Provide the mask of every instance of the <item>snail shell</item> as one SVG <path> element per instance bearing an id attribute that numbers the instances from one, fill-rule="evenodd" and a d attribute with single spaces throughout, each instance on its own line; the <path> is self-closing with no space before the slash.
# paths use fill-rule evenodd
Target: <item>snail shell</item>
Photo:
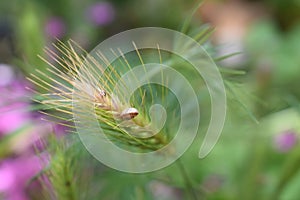
<path id="1" fill-rule="evenodd" d="M 127 120 L 135 118 L 139 113 L 137 109 L 132 107 L 128 108 L 125 109 L 125 111 L 124 109 L 120 115 L 121 118 L 125 120 Z"/>

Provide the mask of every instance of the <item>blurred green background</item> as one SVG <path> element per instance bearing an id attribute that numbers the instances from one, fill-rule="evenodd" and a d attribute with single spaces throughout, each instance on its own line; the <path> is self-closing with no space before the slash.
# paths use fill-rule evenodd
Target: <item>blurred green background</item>
<path id="1" fill-rule="evenodd" d="M 191 185 L 200 195 L 199 199 L 272 199 L 295 200 L 300 199 L 300 148 L 299 144 L 300 120 L 300 0 L 265 0 L 261 1 L 229 0 L 218 1 L 208 0 L 201 5 L 190 22 L 190 29 L 196 28 L 203 24 L 213 26 L 215 30 L 209 41 L 203 44 L 214 57 L 238 52 L 242 53 L 218 62 L 220 68 L 246 71 L 244 75 L 224 75 L 227 88 L 228 99 L 227 118 L 221 138 L 209 156 L 201 160 L 197 158 L 201 135 L 182 158 L 188 176 L 192 178 Z M 84 0 L 63 0 L 59 1 L 43 0 L 12 0 L 0 2 L 0 199 L 18 200 L 23 199 L 56 199 L 53 191 L 64 190 L 64 185 L 59 189 L 50 185 L 45 187 L 31 181 L 42 168 L 36 156 L 36 149 L 42 148 L 49 143 L 40 139 L 52 132 L 56 132 L 55 140 L 59 140 L 67 135 L 63 127 L 42 121 L 36 111 L 40 108 L 30 100 L 35 93 L 24 88 L 31 85 L 25 78 L 37 69 L 44 71 L 47 66 L 37 55 L 47 57 L 43 50 L 47 45 L 51 50 L 51 45 L 58 39 L 65 42 L 70 38 L 89 51 L 106 38 L 122 31 L 138 27 L 153 26 L 180 30 L 186 20 L 197 5 L 195 0 L 116 0 L 106 1 Z M 96 176 L 85 182 L 91 182 L 89 189 L 81 188 L 86 197 L 78 193 L 78 198 L 72 197 L 65 199 L 185 199 L 184 184 L 174 165 L 163 170 L 153 173 L 138 176 L 120 173 L 100 165 L 89 157 L 88 164 L 75 169 L 84 176 L 93 170 Z M 54 157 L 66 164 L 71 165 L 67 159 L 70 152 L 59 148 L 52 152 Z"/>

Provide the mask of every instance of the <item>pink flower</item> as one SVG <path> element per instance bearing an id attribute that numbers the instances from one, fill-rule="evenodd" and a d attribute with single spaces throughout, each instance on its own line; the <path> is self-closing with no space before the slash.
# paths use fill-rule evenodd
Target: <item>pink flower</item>
<path id="1" fill-rule="evenodd" d="M 25 200 L 29 199 L 25 191 L 29 180 L 35 175 L 42 169 L 42 165 L 40 160 L 41 159 L 35 156 L 23 156 L 25 157 L 20 157 L 16 159 L 8 159 L 0 163 L 0 194 L 3 194 L 6 200 Z"/>
<path id="2" fill-rule="evenodd" d="M 87 16 L 90 21 L 94 24 L 99 26 L 106 25 L 112 22 L 115 16 L 115 12 L 113 7 L 112 4 L 111 4 L 107 2 L 100 2 L 90 6 L 87 11 Z"/>
<path id="3" fill-rule="evenodd" d="M 4 107 L 0 108 L 0 134 L 4 134 L 3 135 L 11 133 L 19 128 L 21 128 L 27 121 L 28 123 L 29 116 L 30 118 L 29 113 L 27 113 L 25 109 L 27 105 L 25 105 L 22 103 L 13 103 L 12 105 L 8 105 Z"/>
<path id="4" fill-rule="evenodd" d="M 13 169 L 4 165 L 1 167 L 0 168 L 0 193 L 6 191 L 10 189 L 14 183 L 15 179 L 14 173 Z"/>
<path id="5" fill-rule="evenodd" d="M 4 64 L 0 64 L 0 87 L 3 87 L 9 85 L 13 80 L 15 75 L 11 66 Z"/>
<path id="6" fill-rule="evenodd" d="M 220 175 L 215 174 L 211 174 L 206 177 L 205 178 L 202 184 L 202 185 L 205 189 L 207 191 L 210 193 L 212 193 L 216 192 L 223 186 L 225 179 Z"/>
<path id="7" fill-rule="evenodd" d="M 53 17 L 47 20 L 45 27 L 45 31 L 47 35 L 53 38 L 62 38 L 64 35 L 66 31 L 66 27 L 65 24 L 62 19 L 61 19 L 57 17 Z"/>
<path id="8" fill-rule="evenodd" d="M 279 134 L 275 136 L 274 141 L 274 145 L 276 149 L 280 152 L 287 152 L 293 148 L 296 144 L 298 139 L 296 133 L 292 131 L 286 131 L 284 132 Z"/>
<path id="9" fill-rule="evenodd" d="M 33 113 L 29 111 L 30 105 L 29 98 L 31 94 L 25 87 L 30 85 L 22 79 L 15 79 L 19 77 L 12 70 L 9 65 L 4 67 L 0 65 L 0 139 L 8 134 L 14 133 L 15 131 L 24 127 L 21 132 L 17 134 L 5 143 L 7 151 L 5 155 L 14 155 L 14 158 L 6 158 L 0 161 L 0 200 L 2 197 L 6 200 L 29 200 L 27 192 L 34 187 L 34 191 L 38 191 L 36 183 L 28 185 L 31 178 L 35 175 L 45 166 L 49 164 L 49 156 L 45 150 L 46 145 L 40 144 L 39 148 L 42 152 L 42 159 L 34 155 L 33 145 L 38 145 L 38 141 L 43 141 L 42 138 L 48 134 L 53 132 L 54 128 L 58 135 L 62 135 L 65 130 L 63 127 L 47 122 L 42 122 L 36 119 L 41 117 L 39 113 L 35 118 Z M 12 78 L 6 77 L 9 73 Z M 30 125 L 25 127 L 26 124 Z M 2 82 L 1 80 L 6 80 Z"/>
<path id="10" fill-rule="evenodd" d="M 0 136 L 5 135 L 17 130 L 17 129 L 22 127 L 26 123 L 30 120 L 30 114 L 28 111 L 29 106 L 28 97 L 28 91 L 26 91 L 25 87 L 27 83 L 21 80 L 11 80 L 4 83 L 0 89 Z M 2 74 L 0 72 L 0 80 L 5 79 L 6 73 Z M 9 65 L 5 67 L 9 69 Z M 16 75 L 11 74 L 12 77 Z M 9 70 L 4 70 L 7 71 Z"/>

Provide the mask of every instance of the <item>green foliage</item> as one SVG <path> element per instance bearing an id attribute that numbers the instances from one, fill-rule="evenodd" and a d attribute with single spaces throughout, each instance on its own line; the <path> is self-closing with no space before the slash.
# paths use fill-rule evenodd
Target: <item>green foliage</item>
<path id="1" fill-rule="evenodd" d="M 36 69 L 36 68 L 44 71 L 45 67 L 46 67 L 45 63 L 38 58 L 38 55 L 43 55 L 43 49 L 46 43 L 45 41 L 44 32 L 40 17 L 42 11 L 39 7 L 34 4 L 30 2 L 26 2 L 23 9 L 20 12 L 19 19 L 17 25 L 17 31 L 16 29 L 17 35 L 18 51 L 22 52 L 21 55 L 21 60 L 16 60 L 18 65 L 23 66 L 22 69 L 28 74 Z"/>
<path id="2" fill-rule="evenodd" d="M 76 148 L 76 144 L 66 144 L 65 141 L 57 141 L 54 137 L 50 142 L 51 146 L 49 150 L 50 154 L 50 159 L 49 168 L 46 170 L 47 178 L 49 178 L 50 183 L 53 188 L 56 199 L 65 200 L 77 200 L 81 195 L 81 189 L 80 185 L 83 183 L 79 179 L 80 175 L 78 175 L 78 171 L 80 167 L 79 163 L 80 153 Z"/>
<path id="3" fill-rule="evenodd" d="M 177 163 L 154 173 L 137 175 L 121 173 L 102 165 L 87 152 L 76 136 L 49 139 L 49 146 L 46 151 L 49 155 L 49 165 L 36 177 L 43 185 L 43 198 L 64 200 L 97 199 L 109 200 L 114 199 L 153 199 L 158 198 L 151 187 L 153 183 L 166 190 L 176 190 L 183 199 L 206 199 L 210 200 L 255 199 L 297 199 L 300 195 L 299 191 L 300 177 L 299 169 L 300 163 L 299 142 L 289 152 L 278 152 L 273 137 L 287 130 L 293 130 L 299 139 L 300 92 L 299 88 L 300 70 L 300 25 L 295 16 L 299 16 L 299 1 L 268 0 L 262 1 L 267 5 L 271 5 L 277 21 L 261 20 L 249 29 L 245 44 L 246 52 L 241 52 L 249 58 L 239 70 L 222 67 L 220 61 L 240 53 L 234 52 L 227 55 L 217 56 L 215 47 L 209 40 L 216 30 L 207 24 L 198 26 L 200 20 L 192 15 L 198 16 L 198 4 L 190 9 L 191 1 L 169 0 L 161 1 L 113 0 L 116 11 L 116 19 L 112 24 L 100 27 L 94 26 L 87 21 L 84 10 L 94 1 L 63 1 L 37 0 L 25 1 L 17 0 L 13 2 L 5 1 L 1 2 L 1 14 L 5 14 L 12 10 L 12 20 L 15 29 L 17 56 L 11 63 L 18 65 L 21 71 L 26 75 L 34 73 L 36 69 L 41 71 L 37 77 L 43 76 L 43 80 L 56 85 L 46 68 L 47 64 L 36 56 L 47 57 L 42 49 L 54 41 L 46 36 L 44 32 L 46 19 L 50 16 L 60 16 L 67 24 L 67 33 L 61 40 L 80 38 L 84 48 L 90 49 L 108 36 L 120 31 L 139 26 L 159 26 L 176 29 L 188 11 L 192 13 L 181 26 L 181 31 L 189 35 L 206 48 L 218 64 L 225 83 L 228 100 L 227 117 L 221 138 L 209 156 L 202 160 L 198 159 L 198 152 L 209 122 L 211 102 L 203 80 L 187 63 L 162 51 L 139 51 L 145 63 L 158 62 L 171 65 L 190 80 L 200 102 L 201 110 L 201 120 L 199 132 L 196 140 Z M 105 113 L 98 109 L 99 119 L 104 118 L 106 123 L 100 125 L 107 130 L 111 140 L 123 148 L 138 152 L 150 151 L 158 149 L 174 137 L 173 132 L 177 129 L 179 109 L 173 94 L 164 87 L 154 86 L 144 86 L 135 92 L 130 100 L 131 106 L 141 108 L 137 121 L 146 124 L 150 121 L 149 109 L 151 104 L 158 103 L 166 106 L 169 114 L 174 116 L 160 134 L 163 142 L 157 145 L 158 138 L 151 140 L 134 140 L 130 134 L 133 128 L 129 127 L 125 132 L 118 128 L 119 123 L 113 120 L 112 112 Z M 25 126 L 8 136 L 0 138 L 0 160 L 16 155 L 13 149 L 31 129 L 32 124 Z M 66 108 L 67 103 L 53 105 L 36 103 L 31 106 L 30 111 L 42 111 L 51 116 L 56 116 L 58 122 L 72 126 L 69 122 L 73 116 L 67 113 L 57 115 L 57 111 Z M 128 68 L 123 58 L 114 62 L 107 72 L 113 78 L 117 79 L 120 74 L 111 73 L 116 66 L 125 70 L 120 73 L 125 73 Z M 141 63 L 141 59 L 135 51 L 125 56 L 133 67 Z M 50 100 L 44 95 L 34 94 L 33 99 L 39 102 Z M 39 92 L 44 91 L 48 86 L 43 83 L 35 88 Z M 69 88 L 73 88 L 71 83 L 58 79 L 54 79 Z M 60 51 L 57 56 L 67 60 L 66 52 Z M 186 47 L 179 41 L 174 41 L 180 47 Z M 57 68 L 67 71 L 62 65 Z M 72 112 L 71 107 L 64 111 Z M 168 200 L 173 197 L 160 197 Z"/>

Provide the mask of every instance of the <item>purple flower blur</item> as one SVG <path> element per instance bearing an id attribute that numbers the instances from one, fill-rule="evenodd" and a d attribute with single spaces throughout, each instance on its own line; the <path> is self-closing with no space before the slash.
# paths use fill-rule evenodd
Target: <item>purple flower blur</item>
<path id="1" fill-rule="evenodd" d="M 16 130 L 29 121 L 30 115 L 27 111 L 30 103 L 26 100 L 29 94 L 25 89 L 26 82 L 22 80 L 12 80 L 14 79 L 8 80 L 8 78 L 0 88 L 0 136 L 8 134 Z M 11 67 L 5 64 L 5 71 L 8 73 L 0 73 L 0 79 L 4 80 L 7 74 L 12 74 L 9 76 L 13 77 L 15 76 Z M 3 65 L 1 65 L 0 70 L 2 71 Z"/>
<path id="2" fill-rule="evenodd" d="M 279 134 L 275 136 L 274 141 L 275 148 L 280 152 L 287 152 L 293 148 L 296 144 L 298 139 L 296 133 L 292 131 L 286 131 L 284 132 Z"/>
<path id="3" fill-rule="evenodd" d="M 48 19 L 45 26 L 45 31 L 47 35 L 53 38 L 58 38 L 58 39 L 63 37 L 66 31 L 66 27 L 65 24 L 62 19 L 61 19 L 57 17 L 53 17 L 49 19 Z"/>
<path id="4" fill-rule="evenodd" d="M 15 134 L 10 140 L 0 140 L 0 143 L 7 147 L 5 153 L 1 154 L 0 167 L 0 199 L 3 198 L 7 200 L 25 200 L 29 199 L 28 196 L 27 185 L 29 180 L 42 169 L 42 167 L 47 165 L 48 157 L 43 160 L 39 157 L 35 156 L 33 145 L 35 145 L 55 129 L 61 136 L 65 130 L 65 129 L 52 123 L 47 122 L 43 122 L 37 119 L 33 113 L 29 111 L 31 105 L 29 99 L 32 94 L 24 87 L 30 87 L 29 83 L 15 73 L 10 65 L 0 65 L 0 139 L 5 138 L 9 138 L 8 134 Z M 45 146 L 40 145 L 39 148 L 44 155 Z M 17 129 L 22 131 L 15 135 Z M 13 155 L 13 157 L 8 156 Z"/>
<path id="5" fill-rule="evenodd" d="M 112 4 L 111 4 L 107 2 L 100 2 L 90 6 L 87 10 L 87 16 L 90 21 L 94 24 L 98 26 L 101 26 L 106 25 L 112 22 L 115 16 L 115 12 L 113 7 Z"/>
<path id="6" fill-rule="evenodd" d="M 10 84 L 13 81 L 14 77 L 14 73 L 12 67 L 8 65 L 4 64 L 0 64 L 0 87 L 3 87 Z"/>
<path id="7" fill-rule="evenodd" d="M 16 159 L 8 159 L 4 161 L 0 162 L 0 194 L 2 193 L 7 200 L 25 200 L 29 199 L 26 193 L 25 189 L 29 179 L 39 172 L 43 168 L 39 157 L 33 156 L 23 156 L 25 157 L 20 157 Z"/>

